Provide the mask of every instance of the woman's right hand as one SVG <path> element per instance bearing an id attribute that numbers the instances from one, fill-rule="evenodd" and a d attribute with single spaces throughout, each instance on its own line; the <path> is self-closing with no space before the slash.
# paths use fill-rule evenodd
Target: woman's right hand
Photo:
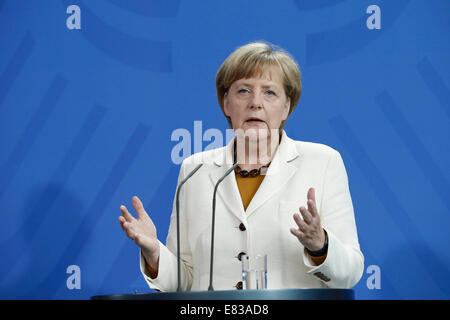
<path id="1" fill-rule="evenodd" d="M 150 269 L 157 273 L 160 253 L 159 244 L 157 238 L 157 233 L 155 225 L 148 215 L 144 208 L 142 203 L 138 197 L 134 196 L 132 199 L 133 206 L 137 213 L 137 220 L 132 216 L 124 205 L 120 206 L 121 214 L 122 214 L 119 218 L 120 223 L 127 236 L 131 239 L 142 249 L 142 253 Z"/>

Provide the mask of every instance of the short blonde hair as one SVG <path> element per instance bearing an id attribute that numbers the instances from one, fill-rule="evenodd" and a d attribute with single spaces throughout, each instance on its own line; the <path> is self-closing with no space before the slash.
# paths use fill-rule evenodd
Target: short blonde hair
<path id="1" fill-rule="evenodd" d="M 252 42 L 238 48 L 228 56 L 219 69 L 216 76 L 216 86 L 218 102 L 224 114 L 224 96 L 234 81 L 260 75 L 270 68 L 274 67 L 278 67 L 280 71 L 286 96 L 290 99 L 290 106 L 289 115 L 293 112 L 296 107 L 301 95 L 301 80 L 300 71 L 298 65 L 291 55 L 280 47 L 264 42 Z M 225 115 L 230 126 L 231 128 L 231 119 Z M 285 125 L 283 121 L 281 128 Z"/>

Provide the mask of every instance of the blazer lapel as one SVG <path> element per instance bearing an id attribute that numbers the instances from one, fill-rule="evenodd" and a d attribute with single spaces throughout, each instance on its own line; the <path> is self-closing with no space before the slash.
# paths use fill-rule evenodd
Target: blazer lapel
<path id="1" fill-rule="evenodd" d="M 220 184 L 217 190 L 216 201 L 216 208 L 217 206 L 217 200 L 221 199 L 225 205 L 239 220 L 243 221 L 244 217 L 244 209 L 234 173 L 232 171 Z M 233 164 L 233 146 L 234 140 L 232 140 L 215 159 L 214 163 L 216 167 L 209 173 L 210 179 L 214 187 L 217 182 Z"/>
<path id="2" fill-rule="evenodd" d="M 297 168 L 293 165 L 289 163 L 299 156 L 295 143 L 283 130 L 281 142 L 271 163 L 267 171 L 266 176 L 251 201 L 245 212 L 244 209 L 234 173 L 230 173 L 220 184 L 217 191 L 217 199 L 219 198 L 223 201 L 225 205 L 236 217 L 242 221 L 253 213 L 283 187 L 286 185 L 296 172 Z M 234 139 L 215 157 L 214 164 L 216 166 L 209 174 L 213 187 L 217 182 L 233 164 L 234 143 Z"/>
<path id="3" fill-rule="evenodd" d="M 286 185 L 293 176 L 297 170 L 297 168 L 288 162 L 293 160 L 299 156 L 295 143 L 292 139 L 288 138 L 285 132 L 283 131 L 281 142 L 271 163 L 267 171 L 266 176 L 252 199 L 245 213 L 247 217 L 251 215 L 283 187 Z"/>

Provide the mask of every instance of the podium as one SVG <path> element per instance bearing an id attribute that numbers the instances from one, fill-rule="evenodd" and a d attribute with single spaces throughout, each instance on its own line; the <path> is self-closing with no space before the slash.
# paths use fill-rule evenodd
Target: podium
<path id="1" fill-rule="evenodd" d="M 120 294 L 100 295 L 91 297 L 92 300 L 354 300 L 354 291 L 351 289 L 341 289 L 315 288 L 313 289 L 286 289 L 246 290 L 212 291 L 167 292 L 144 293 L 128 294 Z"/>

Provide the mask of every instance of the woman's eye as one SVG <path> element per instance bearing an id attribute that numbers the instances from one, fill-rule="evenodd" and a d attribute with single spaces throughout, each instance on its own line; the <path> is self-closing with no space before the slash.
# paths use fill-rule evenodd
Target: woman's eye
<path id="1" fill-rule="evenodd" d="M 270 90 L 268 90 L 267 89 L 266 94 L 273 96 L 271 95 L 276 95 L 274 91 Z"/>
<path id="2" fill-rule="evenodd" d="M 241 89 L 237 92 L 240 93 L 246 93 L 250 91 L 247 89 Z"/>

